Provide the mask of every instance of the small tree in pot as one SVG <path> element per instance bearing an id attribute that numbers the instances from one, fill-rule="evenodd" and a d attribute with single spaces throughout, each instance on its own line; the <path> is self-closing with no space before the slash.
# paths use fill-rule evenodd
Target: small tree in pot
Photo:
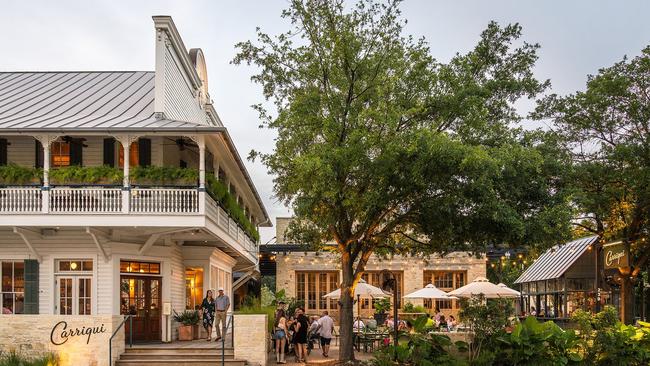
<path id="1" fill-rule="evenodd" d="M 180 323 L 178 329 L 179 333 L 178 340 L 181 341 L 189 341 L 193 340 L 194 326 L 198 324 L 200 319 L 197 311 L 187 310 L 179 314 L 175 310 L 173 318 L 176 322 Z"/>
<path id="2" fill-rule="evenodd" d="M 391 310 L 391 304 L 389 298 L 382 298 L 374 300 L 374 307 L 375 311 L 374 318 L 378 325 L 384 324 L 386 320 L 388 312 Z"/>

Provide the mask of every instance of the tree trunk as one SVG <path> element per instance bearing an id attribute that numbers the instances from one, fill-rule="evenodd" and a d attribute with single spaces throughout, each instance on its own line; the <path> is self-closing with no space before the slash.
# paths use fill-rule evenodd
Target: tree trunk
<path id="1" fill-rule="evenodd" d="M 354 282 L 354 276 L 352 268 L 353 264 L 348 253 L 342 254 L 342 278 L 340 304 L 340 338 L 339 361 L 344 362 L 354 360 L 353 313 L 353 309 L 354 303 L 352 286 Z"/>
<path id="2" fill-rule="evenodd" d="M 631 280 L 629 275 L 624 275 L 621 282 L 620 297 L 620 311 L 621 321 L 626 324 L 634 324 L 634 286 Z"/>

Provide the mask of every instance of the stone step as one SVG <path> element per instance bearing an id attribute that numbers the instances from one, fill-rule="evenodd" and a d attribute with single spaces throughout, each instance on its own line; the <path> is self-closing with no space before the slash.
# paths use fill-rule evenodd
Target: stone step
<path id="1" fill-rule="evenodd" d="M 163 365 L 186 366 L 213 366 L 221 364 L 221 360 L 188 359 L 181 360 L 173 359 L 166 359 L 163 358 L 159 359 L 143 359 L 123 360 L 119 360 L 116 362 L 116 366 L 156 366 Z M 245 366 L 246 362 L 242 360 L 225 359 L 224 365 L 231 366 Z"/>
<path id="2" fill-rule="evenodd" d="M 158 354 L 160 355 L 173 353 L 192 354 L 208 354 L 221 355 L 222 350 L 213 348 L 193 348 L 171 347 L 167 348 L 155 347 L 145 347 L 140 346 L 131 348 L 126 347 L 125 354 Z M 227 355 L 234 355 L 234 348 L 226 348 L 223 352 Z"/>
<path id="3" fill-rule="evenodd" d="M 120 360 L 152 360 L 163 359 L 174 360 L 195 359 L 219 361 L 221 360 L 221 354 L 211 353 L 200 354 L 194 353 L 183 353 L 179 352 L 177 353 L 125 353 L 121 355 Z M 226 360 L 230 360 L 234 359 L 234 355 L 232 354 L 225 354 L 224 357 Z"/>

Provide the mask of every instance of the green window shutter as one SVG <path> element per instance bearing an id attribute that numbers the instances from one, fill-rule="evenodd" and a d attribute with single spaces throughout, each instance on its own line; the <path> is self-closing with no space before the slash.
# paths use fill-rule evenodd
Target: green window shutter
<path id="1" fill-rule="evenodd" d="M 39 264 L 37 260 L 28 259 L 24 261 L 24 314 L 39 314 Z"/>
<path id="2" fill-rule="evenodd" d="M 0 139 L 0 166 L 8 165 L 7 164 L 8 160 L 7 155 L 7 146 L 8 144 L 7 139 Z"/>
<path id="3" fill-rule="evenodd" d="M 103 144 L 103 165 L 105 165 L 113 167 L 115 166 L 115 139 L 113 138 L 105 138 Z"/>
<path id="4" fill-rule="evenodd" d="M 151 166 L 151 139 L 145 138 L 141 138 L 138 140 L 139 166 Z"/>
<path id="5" fill-rule="evenodd" d="M 35 140 L 35 167 L 38 168 L 43 168 L 44 152 L 42 144 L 37 140 Z"/>
<path id="6" fill-rule="evenodd" d="M 83 164 L 83 142 L 80 140 L 74 140 L 70 141 L 70 164 L 73 165 L 82 166 Z"/>

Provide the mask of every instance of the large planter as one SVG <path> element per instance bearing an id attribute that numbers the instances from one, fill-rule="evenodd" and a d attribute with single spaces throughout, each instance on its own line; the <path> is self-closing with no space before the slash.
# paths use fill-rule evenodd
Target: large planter
<path id="1" fill-rule="evenodd" d="M 193 328 L 193 339 L 195 340 L 199 339 L 200 333 L 200 328 L 198 324 L 196 324 L 192 326 Z"/>
<path id="2" fill-rule="evenodd" d="M 180 324 L 178 328 L 179 335 L 178 338 L 179 341 L 189 341 L 193 340 L 193 330 L 194 326 L 192 325 L 184 325 Z"/>

